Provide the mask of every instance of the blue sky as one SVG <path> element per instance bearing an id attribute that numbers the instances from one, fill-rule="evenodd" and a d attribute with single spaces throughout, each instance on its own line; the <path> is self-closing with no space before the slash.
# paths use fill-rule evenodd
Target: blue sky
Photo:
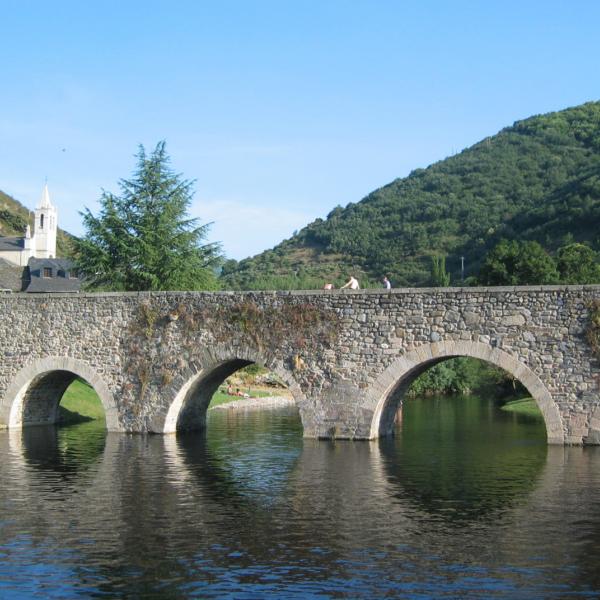
<path id="1" fill-rule="evenodd" d="M 324 217 L 335 206 L 357 201 L 374 189 L 464 148 L 521 118 L 600 99 L 600 2 L 392 1 L 169 1 L 0 1 L 2 40 L 0 51 L 0 188 L 32 208 L 37 204 L 46 175 L 61 227 L 75 234 L 83 234 L 79 212 L 85 205 L 96 212 L 101 189 L 117 191 L 117 181 L 132 174 L 138 143 L 150 148 L 165 138 L 174 169 L 197 182 L 191 213 L 205 221 L 214 221 L 210 241 L 221 241 L 227 256 L 239 259 L 272 246 L 317 217 Z"/>

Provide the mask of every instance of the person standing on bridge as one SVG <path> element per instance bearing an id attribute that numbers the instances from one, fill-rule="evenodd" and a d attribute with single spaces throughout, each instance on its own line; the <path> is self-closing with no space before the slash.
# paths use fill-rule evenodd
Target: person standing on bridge
<path id="1" fill-rule="evenodd" d="M 392 286 L 391 287 L 391 283 L 389 280 L 387 276 L 384 276 L 382 280 L 383 288 L 387 290 L 390 290 Z"/>
<path id="2" fill-rule="evenodd" d="M 354 276 L 350 275 L 348 280 L 340 289 L 348 288 L 352 290 L 359 290 L 360 286 L 358 281 Z"/>

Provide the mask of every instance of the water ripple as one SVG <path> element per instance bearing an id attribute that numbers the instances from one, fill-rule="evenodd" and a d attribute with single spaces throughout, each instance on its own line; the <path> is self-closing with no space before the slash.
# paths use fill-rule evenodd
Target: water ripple
<path id="1" fill-rule="evenodd" d="M 23 432 L 0 432 L 0 596 L 10 598 L 153 597 L 157 598 L 206 597 L 255 598 L 268 596 L 314 598 L 349 597 L 458 598 L 548 598 L 599 597 L 600 561 L 596 548 L 600 525 L 600 452 L 593 448 L 546 448 L 543 425 L 499 415 L 490 420 L 490 407 L 476 398 L 446 401 L 419 401 L 405 407 L 402 430 L 392 439 L 366 443 L 304 441 L 298 415 L 289 409 L 241 414 L 230 411 L 211 414 L 205 435 L 167 436 L 134 436 L 109 434 L 89 423 L 64 429 L 33 428 Z"/>

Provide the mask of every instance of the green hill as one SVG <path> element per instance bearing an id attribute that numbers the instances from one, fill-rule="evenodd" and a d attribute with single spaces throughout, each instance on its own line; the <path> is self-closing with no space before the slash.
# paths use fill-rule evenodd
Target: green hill
<path id="1" fill-rule="evenodd" d="M 33 213 L 12 197 L 0 191 L 0 236 L 23 236 L 27 224 L 33 225 Z M 57 238 L 57 256 L 62 257 L 69 256 L 70 252 L 70 240 L 72 236 L 59 228 Z"/>
<path id="2" fill-rule="evenodd" d="M 567 241 L 585 242 L 600 250 L 600 102 L 590 102 L 580 106 L 523 120 L 455 155 L 378 189 L 359 202 L 333 208 L 325 220 L 318 219 L 273 249 L 243 261 L 226 263 L 222 276 L 223 287 L 253 289 L 307 287 L 320 287 L 326 279 L 339 284 L 351 271 L 366 281 L 376 281 L 387 272 L 396 286 L 429 284 L 431 255 L 446 255 L 453 282 L 460 282 L 460 257 L 465 256 L 466 275 L 476 273 L 486 252 L 502 238 L 538 241 L 551 253 Z"/>

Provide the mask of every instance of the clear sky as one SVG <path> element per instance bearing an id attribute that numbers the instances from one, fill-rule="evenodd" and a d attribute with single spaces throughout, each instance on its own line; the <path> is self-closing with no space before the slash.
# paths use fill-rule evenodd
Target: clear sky
<path id="1" fill-rule="evenodd" d="M 192 212 L 204 222 L 212 220 L 211 241 L 221 241 L 228 257 L 239 259 L 271 247 L 317 217 L 324 217 L 335 205 L 358 201 L 373 189 L 458 151 L 524 117 L 600 99 L 600 1 L 578 1 L 356 1 L 345 0 L 209 1 L 62 1 L 0 0 L 0 188 L 31 208 L 37 204 L 46 175 L 54 204 L 58 205 L 60 226 L 75 234 L 83 234 L 79 212 L 85 205 L 97 213 L 101 188 L 118 192 L 117 181 L 132 174 L 138 143 L 150 148 L 165 138 L 174 169 L 197 182 Z"/>

